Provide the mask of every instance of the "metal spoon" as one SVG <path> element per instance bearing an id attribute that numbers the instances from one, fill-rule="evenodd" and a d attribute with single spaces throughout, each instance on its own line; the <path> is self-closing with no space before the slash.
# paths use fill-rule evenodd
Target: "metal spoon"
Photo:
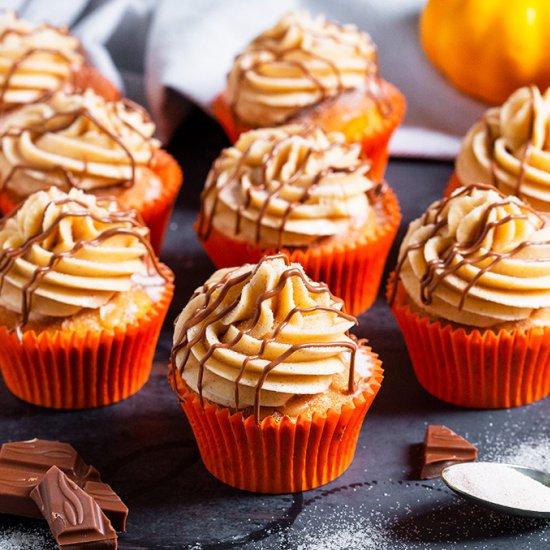
<path id="1" fill-rule="evenodd" d="M 535 510 L 517 507 L 512 504 L 508 505 L 501 502 L 496 502 L 488 498 L 479 496 L 470 483 L 464 483 L 463 481 L 467 476 L 469 480 L 479 472 L 479 465 L 486 469 L 491 468 L 490 475 L 501 478 L 497 481 L 502 485 L 505 481 L 506 469 L 511 469 L 525 476 L 541 483 L 548 488 L 550 496 L 550 473 L 545 472 L 522 466 L 498 463 L 480 462 L 473 462 L 471 463 L 462 463 L 449 466 L 443 470 L 441 476 L 443 480 L 449 488 L 461 496 L 482 506 L 496 511 L 518 516 L 550 519 L 550 505 L 542 510 Z M 456 479 L 457 468 L 460 468 L 461 479 Z"/>

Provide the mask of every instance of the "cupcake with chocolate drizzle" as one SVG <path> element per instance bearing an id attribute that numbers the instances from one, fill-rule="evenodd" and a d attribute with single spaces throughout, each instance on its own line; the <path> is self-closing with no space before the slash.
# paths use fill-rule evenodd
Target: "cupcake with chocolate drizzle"
<path id="1" fill-rule="evenodd" d="M 153 136 L 155 127 L 144 109 L 125 99 L 108 101 L 89 89 L 81 93 L 58 92 L 43 100 L 25 106 L 7 116 L 0 124 L 0 208 L 6 214 L 32 193 L 54 186 L 66 191 L 76 188 L 99 197 L 112 196 L 124 207 L 137 210 L 151 231 L 150 239 L 156 251 L 160 249 L 166 226 L 182 181 L 181 171 L 176 161 L 164 150 Z"/>
<path id="2" fill-rule="evenodd" d="M 201 196 L 201 209 L 196 229 L 204 247 L 218 268 L 257 262 L 263 255 L 281 251 L 293 261 L 300 263 L 311 278 L 326 282 L 333 293 L 342 297 L 351 313 L 358 314 L 370 307 L 377 295 L 386 258 L 399 225 L 400 213 L 396 197 L 386 183 L 378 184 L 370 177 L 371 163 L 364 156 L 359 144 L 349 144 L 340 132 L 327 133 L 320 128 L 301 125 L 289 125 L 275 128 L 255 130 L 242 134 L 235 145 L 223 151 L 213 165 Z"/>
<path id="3" fill-rule="evenodd" d="M 456 161 L 456 168 L 448 187 L 447 194 L 461 186 L 480 182 L 493 185 L 506 194 L 518 196 L 534 208 L 546 214 L 550 213 L 550 88 L 543 94 L 535 85 L 518 89 L 500 106 L 491 108 L 474 125 L 467 133 Z"/>
<path id="4" fill-rule="evenodd" d="M 194 431 L 205 466 L 217 478 L 235 487 L 258 492 L 281 493 L 305 490 L 327 483 L 342 473 L 352 460 L 361 423 L 380 386 L 382 375 L 381 364 L 363 340 L 358 340 L 347 332 L 356 324 L 355 318 L 345 312 L 342 300 L 332 295 L 326 285 L 309 279 L 299 264 L 292 264 L 284 254 L 265 257 L 257 264 L 219 270 L 202 286 L 197 289 L 176 321 L 171 362 L 171 382 Z"/>
<path id="5" fill-rule="evenodd" d="M 14 12 L 9 11 L 0 14 L 0 115 L 19 107 L 42 100 L 58 90 L 78 90 L 90 87 L 109 100 L 117 99 L 120 95 L 116 87 L 87 62 L 80 41 L 69 33 L 66 28 L 56 27 L 46 23 L 36 24 L 17 18 Z"/>
<path id="6" fill-rule="evenodd" d="M 66 193 L 55 187 L 34 193 L 18 209 L 0 221 L 0 367 L 7 386 L 17 397 L 34 404 L 47 407 L 70 409 L 94 407 L 116 402 L 136 392 L 147 381 L 159 332 L 173 293 L 173 273 L 157 260 L 148 239 L 148 231 L 134 210 L 120 210 L 114 200 L 94 197 L 76 189 Z"/>
<path id="7" fill-rule="evenodd" d="M 512 407 L 526 404 L 550 395 L 550 226 L 546 219 L 517 197 L 507 196 L 490 185 L 478 184 L 457 189 L 451 196 L 431 205 L 422 217 L 412 222 L 402 244 L 398 264 L 389 284 L 388 298 L 404 336 L 418 380 L 433 395 L 457 405 L 480 408 Z"/>
<path id="8" fill-rule="evenodd" d="M 228 77 L 227 90 L 214 101 L 213 110 L 231 140 L 235 141 L 240 133 L 249 129 L 274 126 L 297 121 L 320 126 L 328 131 L 341 131 L 349 141 L 361 143 L 366 154 L 373 162 L 372 172 L 376 179 L 382 179 L 387 162 L 387 143 L 404 116 L 405 99 L 396 88 L 380 77 L 376 47 L 369 36 L 352 25 L 338 25 L 322 16 L 313 17 L 307 12 L 293 12 L 286 15 L 273 27 L 256 37 L 235 60 Z"/>

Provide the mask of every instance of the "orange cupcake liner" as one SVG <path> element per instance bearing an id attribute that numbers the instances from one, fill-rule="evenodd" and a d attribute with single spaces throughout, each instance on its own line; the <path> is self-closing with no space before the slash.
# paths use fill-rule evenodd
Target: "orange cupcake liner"
<path id="1" fill-rule="evenodd" d="M 324 103 L 300 113 L 289 122 L 315 123 L 326 131 L 339 131 L 343 133 L 349 142 L 362 144 L 364 154 L 373 163 L 370 174 L 373 180 L 380 181 L 384 175 L 388 159 L 388 143 L 394 131 L 403 120 L 406 108 L 406 99 L 397 88 L 383 79 L 380 84 L 385 97 L 385 101 L 391 105 L 391 113 L 381 115 L 376 104 L 367 94 L 357 101 L 357 95 L 352 94 L 353 100 L 347 101 L 344 96 L 333 101 Z M 212 105 L 212 112 L 223 128 L 232 143 L 236 141 L 240 134 L 251 129 L 237 120 L 233 114 L 225 92 L 216 97 Z"/>
<path id="2" fill-rule="evenodd" d="M 120 90 L 109 80 L 105 77 L 93 66 L 88 64 L 85 64 L 72 74 L 71 85 L 77 90 L 82 91 L 88 88 L 93 89 L 96 93 L 104 98 L 108 101 L 113 101 L 119 99 L 121 96 Z"/>
<path id="3" fill-rule="evenodd" d="M 141 216 L 144 222 L 150 228 L 150 240 L 156 255 L 160 254 L 166 229 L 174 207 L 175 202 L 183 181 L 183 173 L 178 163 L 170 154 L 163 150 L 158 150 L 155 155 L 154 164 L 152 168 L 164 185 L 159 196 L 154 200 L 139 204 L 127 205 L 121 199 L 120 203 L 124 207 L 133 207 Z M 0 190 L 0 210 L 5 216 L 18 206 L 17 202 L 12 199 L 9 192 Z"/>
<path id="4" fill-rule="evenodd" d="M 277 422 L 272 416 L 264 418 L 258 426 L 252 416 L 244 417 L 242 412 L 231 413 L 229 409 L 206 401 L 203 409 L 197 396 L 178 375 L 179 381 L 170 379 L 195 436 L 204 465 L 211 474 L 222 482 L 239 489 L 261 493 L 277 494 L 304 491 L 326 484 L 339 476 L 346 470 L 353 460 L 357 441 L 363 420 L 379 390 L 383 377 L 383 370 L 377 356 L 367 348 L 373 362 L 373 369 L 368 388 L 350 402 L 337 409 L 329 409 L 325 414 L 313 413 L 311 420 L 300 416 L 295 419 L 285 416 Z"/>
<path id="5" fill-rule="evenodd" d="M 183 173 L 177 161 L 167 152 L 161 149 L 156 152 L 154 162 L 152 168 L 155 174 L 159 177 L 163 184 L 162 192 L 155 200 L 142 203 L 136 210 L 140 213 L 144 222 L 150 229 L 150 241 L 156 253 L 160 254 L 161 249 L 167 226 L 173 210 L 175 202 L 183 181 Z"/>
<path id="6" fill-rule="evenodd" d="M 279 251 L 283 253 L 293 262 L 301 263 L 306 273 L 314 280 L 326 282 L 333 294 L 344 300 L 347 311 L 354 315 L 361 313 L 369 308 L 374 302 L 377 296 L 386 260 L 400 222 L 401 214 L 397 198 L 392 190 L 388 187 L 382 204 L 384 223 L 380 223 L 370 234 L 361 236 L 354 241 L 314 247 L 290 249 L 284 248 Z M 250 263 L 257 263 L 263 256 L 279 252 L 274 249 L 263 249 L 221 233 L 213 226 L 207 239 L 200 242 L 218 269 Z"/>
<path id="7" fill-rule="evenodd" d="M 509 408 L 525 405 L 550 395 L 550 327 L 536 327 L 525 330 L 499 331 L 473 329 L 469 333 L 464 329 L 434 321 L 412 310 L 406 303 L 406 290 L 397 282 L 398 286 L 392 310 L 402 331 L 417 378 L 423 387 L 437 398 L 456 405 L 473 408 Z M 388 299 L 396 283 L 392 273 L 388 285 Z"/>
<path id="8" fill-rule="evenodd" d="M 459 178 L 455 170 L 451 176 L 444 193 L 444 197 L 448 197 L 456 190 L 464 185 Z"/>
<path id="9" fill-rule="evenodd" d="M 151 370 L 154 353 L 162 325 L 173 295 L 173 273 L 164 265 L 163 272 L 169 278 L 161 297 L 144 316 L 131 323 L 110 330 L 94 331 L 44 331 L 38 334 L 33 331 L 24 332 L 21 342 L 4 327 L 0 327 L 0 367 L 7 387 L 16 397 L 37 406 L 59 409 L 80 409 L 98 407 L 115 403 L 135 394 L 147 381 Z"/>

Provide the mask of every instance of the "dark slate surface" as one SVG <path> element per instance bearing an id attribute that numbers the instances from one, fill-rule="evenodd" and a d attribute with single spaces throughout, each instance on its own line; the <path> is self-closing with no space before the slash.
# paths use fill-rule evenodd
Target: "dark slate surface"
<path id="1" fill-rule="evenodd" d="M 35 408 L 14 398 L 0 381 L 0 441 L 28 439 L 34 437 L 71 441 L 88 462 L 99 468 L 105 480 L 117 490 L 130 508 L 127 532 L 119 537 L 121 549 L 193 548 L 198 549 L 260 548 L 317 549 L 374 548 L 379 549 L 422 548 L 545 549 L 549 547 L 550 524 L 498 515 L 470 505 L 447 490 L 440 481 L 419 482 L 415 479 L 418 451 L 427 423 L 446 424 L 479 446 L 480 458 L 502 459 L 530 446 L 537 461 L 547 464 L 550 458 L 549 399 L 519 409 L 492 411 L 465 410 L 440 402 L 426 393 L 415 380 L 399 330 L 382 296 L 371 310 L 361 317 L 357 334 L 367 337 L 384 362 L 386 379 L 363 427 L 353 464 L 345 474 L 327 486 L 300 495 L 263 496 L 237 491 L 221 484 L 204 470 L 188 424 L 165 379 L 173 316 L 184 306 L 193 289 L 213 270 L 191 229 L 198 205 L 198 194 L 211 161 L 226 141 L 216 125 L 196 112 L 175 139 L 170 149 L 181 161 L 187 176 L 167 238 L 163 258 L 177 273 L 175 299 L 160 341 L 152 377 L 143 390 L 125 402 L 96 411 L 58 412 Z M 440 195 L 451 172 L 451 164 L 392 161 L 387 178 L 399 195 L 406 223 Z M 44 523 L 0 516 L 0 550 L 54 548 Z M 388 264 L 394 266 L 397 244 Z"/>

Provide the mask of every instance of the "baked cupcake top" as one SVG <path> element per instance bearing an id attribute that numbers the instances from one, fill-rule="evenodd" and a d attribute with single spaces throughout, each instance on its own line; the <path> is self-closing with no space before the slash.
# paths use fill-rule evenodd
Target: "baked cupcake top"
<path id="1" fill-rule="evenodd" d="M 301 109 L 314 105 L 325 99 L 337 96 L 346 90 L 362 88 L 368 85 L 376 86 L 372 78 L 378 75 L 376 47 L 369 36 L 352 25 L 338 25 L 321 16 L 313 17 L 307 12 L 291 12 L 283 17 L 275 26 L 256 37 L 236 59 L 228 77 L 228 99 L 237 118 L 250 127 L 262 127 L 280 124 L 286 121 Z"/>
<path id="2" fill-rule="evenodd" d="M 360 144 L 346 144 L 344 136 L 338 132 L 326 133 L 318 128 L 299 125 L 291 125 L 275 128 L 254 130 L 242 134 L 234 146 L 224 150 L 209 173 L 201 199 L 201 211 L 198 236 L 206 240 L 212 227 L 221 232 L 263 247 L 300 246 L 310 245 L 319 239 L 347 234 L 352 228 L 362 226 L 376 215 L 372 205 L 381 188 L 368 178 L 370 163 L 363 158 Z"/>
<path id="3" fill-rule="evenodd" d="M 140 170 L 150 164 L 160 143 L 152 137 L 155 127 L 143 110 L 127 100 L 107 101 L 90 89 L 81 94 L 58 92 L 42 101 L 27 105 L 10 114 L 0 125 L 0 171 L 3 189 L 15 187 L 19 195 L 28 195 L 40 189 L 45 189 L 53 185 L 66 190 L 74 187 L 88 191 L 96 191 L 123 186 L 131 186 L 135 181 Z"/>
<path id="4" fill-rule="evenodd" d="M 365 354 L 359 353 L 362 345 L 347 332 L 356 322 L 355 318 L 343 311 L 343 302 L 332 295 L 325 284 L 310 281 L 299 264 L 290 264 L 284 255 L 266 256 L 257 264 L 216 271 L 205 284 L 197 289 L 188 304 L 176 320 L 173 344 L 172 364 L 188 385 L 203 398 L 224 406 L 236 409 L 254 407 L 255 419 L 260 419 L 260 408 L 293 410 L 301 405 L 293 403 L 303 397 L 314 399 L 332 389 L 348 395 L 360 390 L 360 378 L 368 375 L 369 366 Z"/>
<path id="5" fill-rule="evenodd" d="M 437 318 L 472 327 L 493 327 L 511 322 L 516 324 L 525 321 L 536 324 L 538 318 L 550 304 L 550 227 L 540 215 L 516 197 L 506 196 L 491 186 L 479 184 L 458 189 L 448 198 L 433 203 L 421 217 L 411 223 L 400 250 L 400 257 L 396 272 L 409 297 L 419 309 Z"/>
<path id="6" fill-rule="evenodd" d="M 68 317 L 85 308 L 97 309 L 107 304 L 114 294 L 127 291 L 134 285 L 152 288 L 163 284 L 162 276 L 148 240 L 148 230 L 138 219 L 134 210 L 120 211 L 114 201 L 93 197 L 73 188 L 68 194 L 52 186 L 48 191 L 41 191 L 32 195 L 15 211 L 0 222 L 0 305 L 21 315 L 17 328 L 18 334 L 33 316 Z"/>
<path id="7" fill-rule="evenodd" d="M 17 18 L 13 12 L 0 13 L 0 112 L 21 105 L 36 101 L 53 91 L 57 90 L 70 80 L 73 71 L 83 64 L 84 60 L 79 40 L 69 34 L 67 29 L 53 26 L 44 23 L 37 25 Z"/>
<path id="8" fill-rule="evenodd" d="M 485 114 L 470 130 L 466 136 L 456 162 L 456 172 L 462 184 L 467 185 L 478 182 L 492 184 L 507 194 L 517 195 L 538 210 L 550 212 L 550 89 L 543 94 L 534 86 L 521 88 L 514 92 L 502 106 L 489 109 Z"/>

